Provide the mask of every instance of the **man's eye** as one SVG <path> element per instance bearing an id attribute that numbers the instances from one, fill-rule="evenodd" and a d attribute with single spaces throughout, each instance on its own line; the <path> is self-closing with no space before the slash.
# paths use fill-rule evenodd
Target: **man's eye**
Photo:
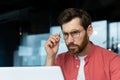
<path id="1" fill-rule="evenodd" d="M 78 34 L 79 32 L 78 31 L 74 31 L 74 32 L 71 33 L 73 34 Z"/>
<path id="2" fill-rule="evenodd" d="M 68 34 L 66 33 L 64 33 L 64 36 L 68 36 Z"/>

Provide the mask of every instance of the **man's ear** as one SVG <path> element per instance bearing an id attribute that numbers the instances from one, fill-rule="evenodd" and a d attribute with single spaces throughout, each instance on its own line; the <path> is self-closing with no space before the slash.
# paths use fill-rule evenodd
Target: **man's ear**
<path id="1" fill-rule="evenodd" d="M 93 28 L 92 25 L 89 25 L 87 29 L 87 32 L 88 36 L 91 36 L 93 32 Z"/>

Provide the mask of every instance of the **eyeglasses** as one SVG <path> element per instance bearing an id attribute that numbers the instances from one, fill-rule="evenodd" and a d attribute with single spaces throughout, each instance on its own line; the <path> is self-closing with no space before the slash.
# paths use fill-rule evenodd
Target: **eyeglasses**
<path id="1" fill-rule="evenodd" d="M 80 34 L 84 29 L 80 30 L 75 30 L 69 33 L 65 32 L 62 32 L 64 33 L 60 36 L 62 37 L 66 40 L 67 40 L 70 34 L 73 38 L 77 38 L 81 35 Z"/>

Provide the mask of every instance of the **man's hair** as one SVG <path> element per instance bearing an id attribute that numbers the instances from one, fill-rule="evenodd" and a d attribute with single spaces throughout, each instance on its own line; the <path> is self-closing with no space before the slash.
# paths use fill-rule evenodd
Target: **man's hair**
<path id="1" fill-rule="evenodd" d="M 80 20 L 80 26 L 81 24 L 86 31 L 88 27 L 91 23 L 91 17 L 85 10 L 74 8 L 69 8 L 67 9 L 66 9 L 62 12 L 61 13 L 58 18 L 58 22 L 62 28 L 62 24 L 66 23 L 70 21 L 75 18 L 79 18 Z"/>

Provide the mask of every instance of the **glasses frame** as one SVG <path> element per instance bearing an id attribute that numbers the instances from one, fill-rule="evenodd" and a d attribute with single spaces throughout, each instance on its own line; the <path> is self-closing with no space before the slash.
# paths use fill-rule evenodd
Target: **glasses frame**
<path id="1" fill-rule="evenodd" d="M 74 30 L 68 33 L 66 32 L 62 32 L 61 37 L 63 37 L 66 41 L 70 35 L 72 38 L 77 38 L 81 35 L 79 34 L 85 29 L 80 29 L 82 30 Z"/>

